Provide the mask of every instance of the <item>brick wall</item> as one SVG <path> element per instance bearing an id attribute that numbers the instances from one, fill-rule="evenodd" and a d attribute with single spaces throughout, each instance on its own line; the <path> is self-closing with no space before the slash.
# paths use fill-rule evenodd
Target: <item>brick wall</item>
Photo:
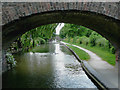
<path id="1" fill-rule="evenodd" d="M 29 16 L 29 15 L 37 13 L 52 11 L 61 10 L 77 10 L 88 11 L 100 13 L 120 20 L 120 15 L 118 15 L 120 12 L 119 7 L 119 3 L 117 2 L 30 2 L 32 3 L 28 2 L 8 2 L 10 3 L 6 2 L 3 2 L 2 5 L 2 21 L 3 19 L 2 25 L 7 24 L 7 23 L 20 18 L 21 17 Z"/>
<path id="2" fill-rule="evenodd" d="M 120 49 L 116 50 L 116 61 L 120 61 L 120 50 L 118 50 Z"/>

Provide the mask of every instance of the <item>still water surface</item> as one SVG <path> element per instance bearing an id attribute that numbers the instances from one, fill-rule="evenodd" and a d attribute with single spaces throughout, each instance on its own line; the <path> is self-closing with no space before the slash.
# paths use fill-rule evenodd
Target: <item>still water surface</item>
<path id="1" fill-rule="evenodd" d="M 17 67 L 4 73 L 3 76 L 3 88 L 96 88 L 96 87 L 87 76 L 83 70 L 82 69 L 80 64 L 74 56 L 65 46 L 58 43 L 56 44 L 51 43 L 46 45 L 36 47 L 33 51 L 34 51 L 34 53 L 32 52 L 25 53 L 21 55 L 15 55 L 15 59 L 17 60 Z"/>

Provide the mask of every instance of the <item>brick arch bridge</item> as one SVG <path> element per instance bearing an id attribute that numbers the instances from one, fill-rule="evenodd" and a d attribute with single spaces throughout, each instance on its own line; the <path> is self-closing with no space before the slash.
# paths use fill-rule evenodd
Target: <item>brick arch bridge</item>
<path id="1" fill-rule="evenodd" d="M 115 46 L 116 50 L 116 60 L 120 60 L 119 56 L 120 58 L 120 2 L 2 2 L 2 29 L 3 49 L 6 49 L 10 44 L 24 33 L 32 29 L 42 25 L 54 23 L 62 23 L 60 22 L 75 24 L 82 25 L 96 31 L 100 34 L 106 38 Z"/>

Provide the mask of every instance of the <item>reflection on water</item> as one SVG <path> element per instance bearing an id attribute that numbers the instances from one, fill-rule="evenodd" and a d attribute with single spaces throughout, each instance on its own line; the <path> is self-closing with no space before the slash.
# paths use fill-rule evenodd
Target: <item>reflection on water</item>
<path id="1" fill-rule="evenodd" d="M 36 47 L 31 50 L 33 52 L 45 53 L 49 52 L 49 44 L 45 44 L 47 45 L 41 45 Z"/>
<path id="2" fill-rule="evenodd" d="M 86 75 L 84 71 L 82 69 L 80 64 L 72 54 L 67 48 L 59 44 L 48 44 L 50 45 L 46 45 L 46 47 L 49 47 L 49 52 L 40 53 L 38 52 L 34 53 L 32 52 L 26 53 L 22 55 L 17 55 L 15 56 L 18 63 L 17 67 L 15 69 L 8 71 L 7 72 L 3 74 L 3 88 L 96 88 L 96 87 Z M 44 45 L 44 49 L 46 49 L 45 47 Z M 38 47 L 41 48 L 43 47 Z"/>
<path id="3" fill-rule="evenodd" d="M 61 46 L 63 47 L 59 47 L 62 49 L 59 49 L 67 55 L 74 55 L 70 52 L 69 48 L 68 50 L 65 46 Z"/>

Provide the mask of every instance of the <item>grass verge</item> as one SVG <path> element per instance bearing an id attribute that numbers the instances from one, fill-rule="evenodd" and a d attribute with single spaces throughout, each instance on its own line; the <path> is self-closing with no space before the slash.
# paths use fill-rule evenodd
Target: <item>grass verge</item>
<path id="1" fill-rule="evenodd" d="M 89 60 L 90 58 L 90 56 L 88 55 L 89 54 L 84 51 L 78 48 L 71 45 L 66 45 L 73 50 L 79 57 L 81 60 Z"/>
<path id="2" fill-rule="evenodd" d="M 70 43 L 70 42 L 67 42 L 67 43 L 73 44 L 85 48 L 95 53 L 105 61 L 112 65 L 115 66 L 115 54 L 113 54 L 104 49 L 99 47 L 96 47 L 96 46 L 95 47 L 92 47 L 88 45 L 88 46 L 86 46 L 82 44 L 78 44 L 78 43 Z M 66 41 L 65 41 L 66 42 Z M 77 53 L 76 54 L 77 54 Z"/>

